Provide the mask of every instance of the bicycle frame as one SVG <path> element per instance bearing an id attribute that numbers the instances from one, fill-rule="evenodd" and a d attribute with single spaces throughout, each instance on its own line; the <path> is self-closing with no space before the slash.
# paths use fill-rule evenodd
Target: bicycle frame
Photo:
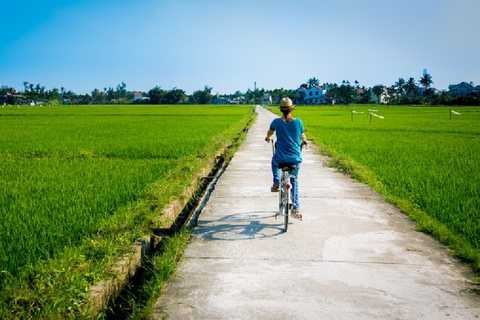
<path id="1" fill-rule="evenodd" d="M 279 215 L 284 217 L 284 231 L 286 232 L 288 228 L 288 221 L 290 216 L 294 217 L 293 216 L 293 202 L 295 198 L 297 190 L 293 187 L 296 182 L 296 176 L 289 172 L 295 169 L 290 165 L 286 165 L 281 168 L 280 184 L 279 189 L 279 212 L 275 216 L 276 220 Z M 272 149 L 273 155 L 275 152 L 275 143 L 272 138 Z"/>
<path id="2" fill-rule="evenodd" d="M 280 180 L 279 201 L 279 213 L 275 217 L 279 215 L 284 217 L 284 231 L 287 232 L 288 226 L 288 221 L 290 216 L 292 216 L 293 206 L 293 200 L 295 197 L 296 188 L 293 188 L 293 183 L 294 185 L 296 179 L 294 175 L 290 174 L 290 167 L 281 168 L 282 172 Z"/>

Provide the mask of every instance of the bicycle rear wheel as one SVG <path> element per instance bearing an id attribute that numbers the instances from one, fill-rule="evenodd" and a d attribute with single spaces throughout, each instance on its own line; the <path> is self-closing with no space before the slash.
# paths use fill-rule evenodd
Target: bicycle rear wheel
<path id="1" fill-rule="evenodd" d="M 283 211 L 282 213 L 284 217 L 284 232 L 287 232 L 289 220 L 289 197 L 290 197 L 289 193 L 290 193 L 288 189 L 287 190 L 286 185 L 284 185 L 283 193 L 283 198 L 282 203 L 283 207 Z"/>

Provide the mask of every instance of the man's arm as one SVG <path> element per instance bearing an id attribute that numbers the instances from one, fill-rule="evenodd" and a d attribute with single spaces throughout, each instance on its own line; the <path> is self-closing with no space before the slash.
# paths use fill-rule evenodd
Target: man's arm
<path id="1" fill-rule="evenodd" d="M 301 144 L 305 146 L 308 144 L 306 136 L 302 131 L 301 136 L 302 143 Z"/>
<path id="2" fill-rule="evenodd" d="M 267 133 L 267 135 L 265 139 L 265 141 L 269 143 L 272 140 L 270 139 L 271 137 L 275 132 L 274 130 L 269 129 Z"/>

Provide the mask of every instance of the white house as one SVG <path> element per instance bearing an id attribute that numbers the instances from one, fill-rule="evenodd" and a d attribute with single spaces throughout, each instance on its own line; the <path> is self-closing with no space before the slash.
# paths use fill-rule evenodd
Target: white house
<path id="1" fill-rule="evenodd" d="M 262 104 L 265 105 L 271 105 L 272 103 L 272 98 L 270 93 L 266 92 L 263 95 L 263 100 Z"/>
<path id="2" fill-rule="evenodd" d="M 133 92 L 133 101 L 141 100 L 142 98 L 142 93 L 140 92 Z"/>
<path id="3" fill-rule="evenodd" d="M 379 98 L 373 91 L 372 89 L 371 94 L 371 96 L 372 100 L 376 103 L 385 104 L 388 102 L 388 98 L 391 96 L 389 95 L 386 87 L 383 87 L 383 90 L 381 94 L 380 95 L 380 100 Z"/>

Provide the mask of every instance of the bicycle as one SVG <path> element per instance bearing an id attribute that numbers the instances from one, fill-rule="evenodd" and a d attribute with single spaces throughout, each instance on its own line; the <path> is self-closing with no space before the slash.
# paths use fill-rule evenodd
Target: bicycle
<path id="1" fill-rule="evenodd" d="M 289 163 L 282 163 L 278 165 L 278 166 L 282 173 L 281 174 L 279 190 L 279 212 L 275 215 L 275 219 L 279 215 L 284 217 L 284 232 L 287 232 L 289 220 L 289 216 L 295 217 L 293 208 L 294 206 L 293 200 L 295 197 L 296 188 L 293 188 L 293 184 L 295 183 L 295 176 L 289 172 L 296 170 L 296 165 Z"/>
<path id="2" fill-rule="evenodd" d="M 281 171 L 280 183 L 279 188 L 279 212 L 275 214 L 275 219 L 277 219 L 279 215 L 284 217 L 284 232 L 287 232 L 289 220 L 289 217 L 296 217 L 294 213 L 294 206 L 293 199 L 295 199 L 295 193 L 298 191 L 293 186 L 296 182 L 296 176 L 290 173 L 297 168 L 296 164 L 290 163 L 281 163 L 277 166 Z M 272 149 L 274 155 L 275 153 L 275 144 L 272 138 Z M 299 221 L 303 220 L 300 216 Z"/>

